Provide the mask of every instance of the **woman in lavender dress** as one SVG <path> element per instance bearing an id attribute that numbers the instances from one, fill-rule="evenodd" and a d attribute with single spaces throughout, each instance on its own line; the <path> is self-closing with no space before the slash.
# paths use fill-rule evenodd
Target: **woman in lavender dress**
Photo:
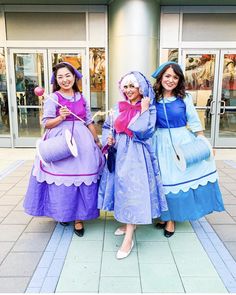
<path id="1" fill-rule="evenodd" d="M 108 172 L 109 164 L 104 169 L 99 188 L 98 203 L 98 208 L 109 211 L 114 210 L 114 215 L 115 219 L 122 223 L 127 224 L 115 230 L 115 235 L 125 235 L 122 245 L 117 254 L 117 259 L 121 259 L 127 257 L 130 253 L 133 247 L 133 233 L 137 224 L 151 224 L 153 218 L 160 216 L 163 210 L 167 210 L 166 203 L 159 176 L 159 172 L 157 160 L 151 149 L 151 138 L 154 132 L 156 116 L 155 106 L 151 103 L 154 97 L 154 93 L 148 80 L 139 72 L 133 71 L 122 77 L 119 86 L 124 99 L 115 106 L 113 111 L 114 115 L 114 133 L 110 134 L 113 126 L 113 121 L 112 116 L 108 117 L 103 127 L 103 144 L 114 145 L 117 150 L 115 168 L 113 172 Z"/>
<path id="2" fill-rule="evenodd" d="M 25 211 L 29 214 L 35 216 L 46 216 L 51 217 L 58 221 L 63 225 L 67 225 L 71 221 L 75 221 L 75 233 L 79 236 L 83 236 L 84 230 L 83 221 L 97 218 L 99 214 L 97 207 L 98 180 L 103 164 L 103 157 L 99 147 L 99 141 L 94 127 L 89 108 L 85 99 L 78 89 L 77 82 L 82 76 L 75 68 L 68 63 L 63 62 L 56 65 L 53 71 L 52 81 L 53 85 L 53 94 L 50 95 L 54 100 L 60 103 L 64 107 L 59 107 L 55 102 L 50 99 L 45 100 L 43 117 L 42 121 L 46 131 L 43 138 L 46 139 L 59 136 L 67 129 L 72 133 L 77 145 L 78 157 L 71 156 L 63 160 L 52 162 L 46 165 L 36 156 L 25 199 L 24 204 Z M 71 115 L 70 110 L 85 121 L 84 123 Z M 61 147 L 57 146 L 52 148 L 58 149 Z"/>

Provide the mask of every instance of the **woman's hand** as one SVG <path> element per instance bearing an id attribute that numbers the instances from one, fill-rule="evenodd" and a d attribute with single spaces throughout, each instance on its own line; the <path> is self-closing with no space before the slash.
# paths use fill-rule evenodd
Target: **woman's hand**
<path id="1" fill-rule="evenodd" d="M 107 143 L 109 146 L 113 146 L 111 145 L 115 144 L 115 140 L 112 135 L 109 135 L 107 139 Z"/>
<path id="2" fill-rule="evenodd" d="M 63 108 L 62 106 L 59 110 L 60 117 L 64 120 L 65 120 L 67 116 L 69 116 L 71 112 L 70 111 L 65 105 Z"/>
<path id="3" fill-rule="evenodd" d="M 149 109 L 150 102 L 150 98 L 148 97 L 144 97 L 141 101 L 141 113 L 142 113 L 146 111 Z"/>

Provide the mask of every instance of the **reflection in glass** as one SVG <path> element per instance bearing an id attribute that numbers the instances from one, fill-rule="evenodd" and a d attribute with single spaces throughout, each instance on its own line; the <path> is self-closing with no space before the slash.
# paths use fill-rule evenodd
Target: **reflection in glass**
<path id="1" fill-rule="evenodd" d="M 89 58 L 90 62 L 89 66 L 90 70 L 90 82 L 91 104 L 91 110 L 93 114 L 94 114 L 99 111 L 104 112 L 105 110 L 105 74 L 106 76 L 105 67 L 105 48 L 90 48 L 89 53 Z M 104 115 L 97 115 L 94 119 L 96 129 L 98 134 L 101 134 L 102 130 L 102 127 L 105 117 Z"/>
<path id="2" fill-rule="evenodd" d="M 57 64 L 61 62 L 67 62 L 74 66 L 74 67 L 82 73 L 82 58 L 80 53 L 52 53 L 52 57 L 51 55 L 52 61 L 52 67 L 53 67 Z M 80 80 L 79 79 L 78 84 L 80 91 L 82 91 L 82 80 Z"/>
<path id="3" fill-rule="evenodd" d="M 7 87 L 6 74 L 5 54 L 3 48 L 0 48 L 0 135 L 9 135 L 10 131 L 9 118 L 8 99 Z"/>
<path id="4" fill-rule="evenodd" d="M 161 62 L 160 62 L 161 64 L 168 61 L 172 61 L 178 63 L 178 48 L 173 48 L 175 49 L 162 49 L 161 52 Z"/>
<path id="5" fill-rule="evenodd" d="M 221 101 L 220 120 L 219 133 L 219 137 L 236 137 L 236 54 L 225 54 L 224 57 L 223 71 L 222 84 L 222 94 Z"/>
<path id="6" fill-rule="evenodd" d="M 17 115 L 18 121 L 18 137 L 39 137 L 43 134 L 43 129 L 41 125 L 42 109 L 42 97 L 39 97 L 34 94 L 34 88 L 39 85 L 40 86 L 45 87 L 44 78 L 44 74 L 43 53 L 14 53 L 14 61 L 16 88 Z"/>
<path id="7" fill-rule="evenodd" d="M 187 54 L 185 62 L 185 69 L 186 91 L 192 94 L 194 104 L 197 108 L 198 114 L 202 124 L 203 128 L 207 137 L 211 137 L 211 110 L 213 102 L 212 97 L 214 83 L 215 61 L 215 54 Z"/>

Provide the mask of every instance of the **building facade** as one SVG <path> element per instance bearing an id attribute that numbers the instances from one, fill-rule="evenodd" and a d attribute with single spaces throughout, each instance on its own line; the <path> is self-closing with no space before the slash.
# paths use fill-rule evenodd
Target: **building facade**
<path id="1" fill-rule="evenodd" d="M 118 90 L 118 80 L 126 71 L 139 70 L 151 79 L 151 74 L 161 62 L 172 60 L 180 63 L 185 73 L 187 89 L 192 95 L 207 137 L 215 147 L 236 148 L 236 8 L 230 0 L 220 7 L 216 6 L 217 1 L 197 1 L 157 0 L 69 1 L 48 1 L 46 6 L 43 0 L 26 1 L 16 0 L 12 3 L 7 0 L 0 5 L 0 147 L 32 147 L 43 133 L 41 124 L 43 97 L 37 97 L 34 93 L 34 88 L 39 85 L 45 88 L 45 97 L 50 91 L 50 81 L 53 65 L 61 61 L 70 62 L 84 74 L 80 87 L 90 104 L 98 132 L 101 133 L 101 127 L 107 112 L 120 97 Z"/>

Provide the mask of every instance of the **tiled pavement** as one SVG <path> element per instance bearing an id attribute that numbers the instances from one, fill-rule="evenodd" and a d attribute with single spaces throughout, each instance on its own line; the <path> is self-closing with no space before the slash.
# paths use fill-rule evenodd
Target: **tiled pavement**
<path id="1" fill-rule="evenodd" d="M 170 240 L 163 237 L 162 231 L 156 230 L 152 225 L 146 226 L 139 226 L 135 234 L 135 246 L 131 254 L 127 259 L 120 261 L 115 260 L 115 254 L 123 237 L 115 237 L 113 233 L 118 224 L 113 218 L 111 214 L 102 213 L 98 220 L 86 222 L 86 231 L 83 239 L 73 235 L 72 225 L 65 228 L 48 218 L 32 218 L 23 212 L 22 203 L 32 165 L 33 152 L 31 150 L 15 155 L 13 149 L 8 156 L 2 155 L 0 151 L 0 293 L 12 292 L 57 293 L 75 292 L 114 293 L 120 292 L 137 293 L 141 292 L 146 293 L 236 293 L 236 231 L 236 162 L 234 158 L 224 157 L 217 162 L 226 211 L 222 213 L 215 213 L 192 223 L 177 224 L 176 234 Z"/>

